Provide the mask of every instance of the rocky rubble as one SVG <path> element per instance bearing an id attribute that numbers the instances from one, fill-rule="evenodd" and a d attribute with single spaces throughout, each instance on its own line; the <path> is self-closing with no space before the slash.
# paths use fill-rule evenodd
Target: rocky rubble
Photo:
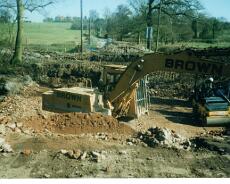
<path id="1" fill-rule="evenodd" d="M 25 127 L 25 118 L 33 116 L 33 117 L 37 117 L 44 118 L 42 117 L 50 113 L 42 111 L 41 103 L 41 99 L 38 95 L 40 89 L 36 84 L 31 86 L 26 86 L 21 90 L 19 95 L 7 96 L 5 97 L 3 102 L 1 102 L 0 107 L 0 135 L 4 136 L 8 132 L 24 133 L 30 135 L 30 134 L 35 131 L 33 129 L 29 127 Z"/>
<path id="2" fill-rule="evenodd" d="M 156 127 L 157 128 L 153 128 L 147 129 L 149 130 L 144 133 L 139 133 L 138 138 L 145 143 L 150 147 L 155 147 L 159 145 L 164 146 L 171 148 L 182 149 L 189 150 L 191 147 L 191 142 L 187 139 L 177 134 L 173 131 L 166 128 L 162 128 Z"/>
<path id="3" fill-rule="evenodd" d="M 106 133 L 96 133 L 98 134 L 94 137 L 97 139 L 102 140 L 106 140 L 104 141 L 108 140 L 108 134 Z"/>
<path id="4" fill-rule="evenodd" d="M 84 152 L 78 149 L 74 150 L 65 150 L 63 149 L 58 152 L 66 156 L 71 159 L 81 160 L 85 160 L 88 154 L 85 150 Z"/>
<path id="5" fill-rule="evenodd" d="M 117 42 L 113 41 L 113 42 L 108 45 L 107 45 L 103 48 L 100 50 L 102 52 L 118 54 L 132 54 L 143 53 L 147 51 L 145 47 L 140 45 L 131 44 L 127 42 Z"/>
<path id="6" fill-rule="evenodd" d="M 12 95 L 19 94 L 24 88 L 25 87 L 31 86 L 36 84 L 31 78 L 29 75 L 24 75 L 26 76 L 10 77 L 0 76 L 0 96 Z"/>
<path id="7" fill-rule="evenodd" d="M 106 159 L 106 155 L 105 157 L 106 152 L 104 151 L 99 152 L 97 151 L 93 151 L 89 152 L 85 151 L 81 151 L 80 149 L 72 150 L 67 150 L 61 149 L 63 150 L 60 150 L 59 154 L 61 154 L 71 159 L 82 160 L 86 160 L 84 159 L 89 158 L 91 161 L 99 163 L 100 162 L 101 162 Z"/>
<path id="8" fill-rule="evenodd" d="M 191 93 L 190 93 L 193 88 L 194 84 L 194 78 L 192 74 L 185 74 L 187 73 L 180 74 L 173 72 L 166 72 L 160 71 L 162 72 L 155 72 L 149 75 L 149 85 L 150 89 L 149 92 L 151 96 L 164 97 L 173 98 L 186 99 L 190 97 Z"/>
<path id="9" fill-rule="evenodd" d="M 217 152 L 218 153 L 222 155 L 227 154 L 229 155 L 230 153 L 230 138 L 227 136 L 215 136 L 211 137 L 209 136 L 206 136 L 202 137 L 195 137 L 195 138 L 191 140 L 195 146 L 195 149 L 199 150 L 204 149 L 211 151 Z"/>
<path id="10" fill-rule="evenodd" d="M 100 152 L 101 153 L 94 151 L 92 151 L 91 154 L 91 160 L 97 162 L 97 163 L 101 162 L 106 159 L 106 155 L 105 157 L 104 153 Z"/>
<path id="11" fill-rule="evenodd" d="M 6 143 L 4 138 L 0 138 L 0 152 L 7 153 L 13 152 L 13 150 L 10 145 Z"/>
<path id="12" fill-rule="evenodd" d="M 129 138 L 127 139 L 126 140 L 126 144 L 130 146 L 141 144 L 141 140 L 136 138 Z"/>

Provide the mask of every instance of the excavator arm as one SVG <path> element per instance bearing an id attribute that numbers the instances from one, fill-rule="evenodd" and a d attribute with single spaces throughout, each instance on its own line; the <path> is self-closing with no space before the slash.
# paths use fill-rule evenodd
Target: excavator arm
<path id="1" fill-rule="evenodd" d="M 120 113 L 122 106 L 127 106 L 131 98 L 128 94 L 132 93 L 133 89 L 134 89 L 137 82 L 146 75 L 155 71 L 166 71 L 184 73 L 188 73 L 202 75 L 209 75 L 222 77 L 230 77 L 230 64 L 212 61 L 196 56 L 195 53 L 186 50 L 184 51 L 172 54 L 168 54 L 156 53 L 147 54 L 140 60 L 136 62 L 131 63 L 127 68 L 120 78 L 113 91 L 110 92 L 108 96 L 108 101 L 114 106 L 114 110 L 115 114 Z"/>

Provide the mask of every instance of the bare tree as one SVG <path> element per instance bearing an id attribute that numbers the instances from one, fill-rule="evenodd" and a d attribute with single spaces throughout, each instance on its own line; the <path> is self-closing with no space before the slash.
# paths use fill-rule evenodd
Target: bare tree
<path id="1" fill-rule="evenodd" d="M 99 18 L 99 13 L 95 10 L 93 9 L 89 11 L 89 17 L 92 21 L 93 22 Z"/>
<path id="2" fill-rule="evenodd" d="M 91 42 L 91 29 L 92 27 L 95 32 L 96 27 L 95 29 L 96 25 L 96 22 L 99 18 L 99 13 L 95 10 L 90 10 L 89 13 L 89 46 Z"/>
<path id="3" fill-rule="evenodd" d="M 24 9 L 23 5 L 22 0 L 16 0 L 17 6 L 17 30 L 15 46 L 15 51 L 13 57 L 11 61 L 11 65 L 12 64 L 20 63 L 22 61 L 23 45 L 22 41 L 23 37 L 22 35 L 23 33 L 23 15 Z"/>
<path id="4" fill-rule="evenodd" d="M 27 10 L 31 12 L 41 9 L 42 9 L 51 4 L 55 2 L 54 1 L 48 0 L 29 0 L 25 1 L 21 0 L 2 0 L 0 3 L 0 7 L 3 8 L 7 8 L 14 9 L 16 13 L 17 25 L 16 37 L 15 46 L 15 51 L 13 56 L 11 60 L 11 64 L 15 64 L 20 63 L 22 62 L 23 46 L 23 25 L 24 11 Z"/>
<path id="5" fill-rule="evenodd" d="M 107 6 L 104 10 L 103 16 L 105 20 L 105 26 L 106 34 L 107 36 L 110 28 L 109 27 L 109 20 L 111 16 L 112 13 L 111 12 L 109 8 Z"/>
<path id="6" fill-rule="evenodd" d="M 0 3 L 0 8 L 7 8 L 7 9 L 11 8 L 15 8 L 16 6 L 13 0 L 12 1 L 10 0 L 1 0 Z"/>
<path id="7" fill-rule="evenodd" d="M 193 12 L 202 8 L 201 3 L 197 0 L 129 0 L 129 4 L 136 12 L 140 11 L 138 12 L 146 13 L 146 22 L 147 26 L 149 29 L 147 30 L 151 30 L 153 25 L 153 13 L 157 11 L 160 13 L 158 13 L 158 17 L 160 18 L 160 14 L 162 13 L 170 17 L 181 16 L 191 16 L 191 12 Z M 147 38 L 147 48 L 151 50 L 151 45 L 152 37 L 150 33 Z M 161 19 L 158 19 L 159 23 Z M 159 31 L 159 26 L 158 29 Z"/>

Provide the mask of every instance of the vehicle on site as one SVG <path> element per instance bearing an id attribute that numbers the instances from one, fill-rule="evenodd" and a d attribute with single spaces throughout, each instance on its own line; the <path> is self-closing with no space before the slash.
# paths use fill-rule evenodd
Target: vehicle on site
<path id="1" fill-rule="evenodd" d="M 138 117 L 144 113 L 148 113 L 148 106 L 149 100 L 148 96 L 147 81 L 146 75 L 156 71 L 166 71 L 184 73 L 190 73 L 196 75 L 206 75 L 222 77 L 230 77 L 230 66 L 229 64 L 207 60 L 201 57 L 191 50 L 184 50 L 172 54 L 154 53 L 150 53 L 143 56 L 140 60 L 133 62 L 127 67 L 124 66 L 110 65 L 105 66 L 101 79 L 99 89 L 77 88 L 79 87 L 55 89 L 53 91 L 49 91 L 43 94 L 43 109 L 48 110 L 62 112 L 100 112 L 111 115 L 117 118 L 123 116 Z M 220 114 L 230 120 L 230 112 L 228 109 L 227 113 Z M 202 97 L 198 99 L 204 104 L 210 101 L 204 101 Z M 209 113 L 210 117 L 207 121 L 213 116 Z"/>
<path id="2" fill-rule="evenodd" d="M 196 82 L 194 89 L 193 97 L 192 100 L 193 112 L 199 123 L 203 124 L 204 125 L 210 125 L 208 126 L 219 124 L 229 124 L 230 122 L 230 103 L 228 93 L 229 95 L 229 89 L 224 87 L 223 88 L 222 82 L 218 82 L 214 83 L 213 77 L 202 81 Z"/>

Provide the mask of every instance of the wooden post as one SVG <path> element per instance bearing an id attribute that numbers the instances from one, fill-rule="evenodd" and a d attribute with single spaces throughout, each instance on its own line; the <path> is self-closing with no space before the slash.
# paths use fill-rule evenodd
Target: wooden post
<path id="1" fill-rule="evenodd" d="M 80 0 L 80 7 L 81 11 L 80 9 L 81 13 L 81 46 L 80 50 L 81 54 L 81 60 L 83 58 L 82 54 L 83 56 L 83 4 L 82 0 Z"/>

